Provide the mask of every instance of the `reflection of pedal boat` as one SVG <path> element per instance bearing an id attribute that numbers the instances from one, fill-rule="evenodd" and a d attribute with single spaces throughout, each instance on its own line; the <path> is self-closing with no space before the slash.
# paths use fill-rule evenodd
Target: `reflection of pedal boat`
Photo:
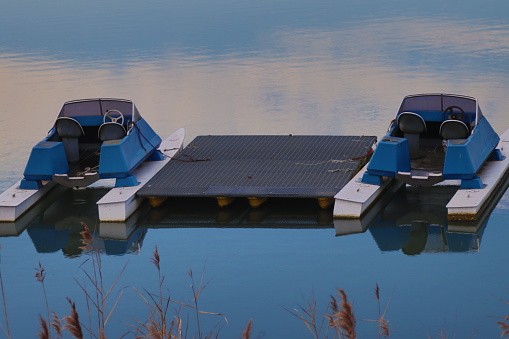
<path id="1" fill-rule="evenodd" d="M 79 256 L 85 251 L 83 241 L 83 224 L 88 225 L 93 240 L 89 250 L 102 252 L 107 254 L 122 255 L 126 253 L 135 252 L 141 247 L 146 233 L 146 229 L 136 229 L 135 225 L 140 215 L 147 212 L 146 208 L 139 208 L 129 220 L 129 233 L 125 233 L 123 238 L 113 238 L 103 234 L 102 227 L 108 227 L 110 223 L 97 225 L 98 211 L 95 204 L 105 193 L 105 189 L 74 190 L 63 187 L 58 187 L 21 218 L 18 220 L 22 220 L 27 216 L 32 215 L 33 217 L 26 229 L 27 233 L 38 253 L 51 253 L 60 251 L 66 256 Z M 113 224 L 114 228 L 121 225 Z"/>
<path id="2" fill-rule="evenodd" d="M 475 218 L 494 190 L 506 171 L 508 164 L 502 147 L 496 148 L 502 142 L 483 114 L 475 98 L 465 96 L 446 94 L 420 94 L 405 97 L 387 133 L 379 143 L 369 163 L 336 197 L 334 217 L 359 217 L 385 188 L 395 181 L 415 186 L 432 186 L 444 180 L 461 180 L 459 191 L 476 190 L 469 197 L 479 196 L 469 201 L 456 201 L 456 195 L 450 203 L 457 207 L 454 211 L 449 210 L 449 214 L 456 214 L 460 217 Z M 474 200 L 476 205 L 471 207 Z"/>
<path id="3" fill-rule="evenodd" d="M 377 224 L 370 227 L 369 231 L 373 237 L 381 251 L 397 251 L 401 250 L 404 254 L 413 255 L 424 253 L 451 252 L 478 252 L 480 249 L 480 245 L 484 229 L 475 234 L 457 233 L 447 232 L 445 225 L 433 224 L 429 224 L 419 221 L 414 221 L 410 223 L 401 225 Z"/>
<path id="4" fill-rule="evenodd" d="M 136 191 L 162 168 L 167 161 L 181 149 L 184 133 L 182 128 L 163 141 L 141 116 L 132 101 L 120 99 L 86 99 L 66 102 L 63 106 L 54 125 L 46 137 L 33 147 L 21 181 L 0 195 L 0 221 L 13 221 L 17 219 L 57 184 L 69 187 L 87 187 L 100 179 L 115 179 L 115 188 L 110 191 L 113 196 L 116 190 L 121 190 L 122 198 L 105 199 L 102 203 L 103 211 L 113 204 L 122 206 L 122 211 L 109 214 L 104 217 L 100 214 L 101 220 L 125 220 L 141 204 L 140 199 L 135 199 Z"/>
<path id="5" fill-rule="evenodd" d="M 425 253 L 448 252 L 479 252 L 483 233 L 490 217 L 493 206 L 488 206 L 481 217 L 474 222 L 466 221 L 448 221 L 446 204 L 456 192 L 457 187 L 440 185 L 436 187 L 409 187 L 399 190 L 391 196 L 390 202 L 374 207 L 359 220 L 334 220 L 337 237 L 355 233 L 362 233 L 368 230 L 381 251 L 401 251 L 406 254 L 411 255 Z M 376 210 L 375 214 L 371 215 Z"/>

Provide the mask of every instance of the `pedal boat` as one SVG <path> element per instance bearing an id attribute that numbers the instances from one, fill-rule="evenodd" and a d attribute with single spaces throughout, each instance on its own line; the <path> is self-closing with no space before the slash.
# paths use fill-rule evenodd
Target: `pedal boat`
<path id="1" fill-rule="evenodd" d="M 86 99 L 65 102 L 53 126 L 46 137 L 33 147 L 20 185 L 20 189 L 40 189 L 43 181 L 52 181 L 68 187 L 86 187 L 101 179 L 116 178 L 115 187 L 135 186 L 139 183 L 132 172 L 146 160 L 160 160 L 164 157 L 157 149 L 161 143 L 161 139 L 141 116 L 133 102 L 129 100 L 117 99 Z"/>
<path id="2" fill-rule="evenodd" d="M 460 189 L 482 189 L 484 185 L 478 172 L 487 160 L 502 160 L 502 154 L 497 148 L 500 138 L 481 111 L 476 98 L 450 94 L 418 94 L 405 97 L 394 119 L 390 125 L 387 133 L 378 144 L 363 176 L 361 182 L 370 184 L 381 185 L 385 177 L 393 177 L 411 186 L 431 186 L 446 180 L 461 180 Z"/>
<path id="3" fill-rule="evenodd" d="M 375 205 L 384 192 L 389 194 L 406 185 L 425 187 L 437 185 L 457 185 L 459 189 L 447 205 L 449 220 L 474 220 L 479 217 L 487 205 L 497 199 L 507 188 L 506 179 L 509 168 L 509 150 L 507 146 L 509 139 L 509 129 L 499 136 L 482 113 L 476 98 L 452 94 L 416 94 L 405 97 L 385 136 L 380 140 L 368 164 L 360 171 L 335 195 L 334 219 L 356 219 L 368 214 L 368 209 Z"/>

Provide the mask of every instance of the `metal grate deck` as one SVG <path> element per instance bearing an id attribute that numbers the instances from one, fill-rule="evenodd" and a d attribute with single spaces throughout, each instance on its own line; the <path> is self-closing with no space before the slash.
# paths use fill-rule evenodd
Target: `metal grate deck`
<path id="1" fill-rule="evenodd" d="M 375 136 L 303 136 L 281 135 L 239 135 L 237 136 L 198 136 L 176 157 L 171 161 L 142 188 L 138 191 L 138 195 L 148 197 L 288 197 L 306 198 L 333 197 L 350 179 L 357 171 L 376 140 Z"/>

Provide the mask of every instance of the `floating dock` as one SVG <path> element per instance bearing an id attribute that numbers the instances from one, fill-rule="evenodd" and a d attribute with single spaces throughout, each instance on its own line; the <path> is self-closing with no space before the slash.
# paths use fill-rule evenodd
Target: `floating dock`
<path id="1" fill-rule="evenodd" d="M 291 135 L 245 135 L 213 136 L 197 136 L 191 143 L 161 170 L 143 187 L 137 192 L 138 196 L 159 200 L 169 197 L 215 197 L 220 205 L 227 205 L 235 198 L 241 197 L 248 198 L 252 207 L 256 207 L 268 198 L 316 198 L 322 207 L 327 207 L 334 201 L 334 197 L 369 159 L 376 137 L 372 136 L 313 136 Z"/>

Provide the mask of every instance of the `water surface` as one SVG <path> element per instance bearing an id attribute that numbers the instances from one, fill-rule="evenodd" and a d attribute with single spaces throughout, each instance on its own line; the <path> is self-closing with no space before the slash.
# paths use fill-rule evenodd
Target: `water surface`
<path id="1" fill-rule="evenodd" d="M 21 1 L 0 3 L 0 189 L 4 190 L 20 179 L 31 147 L 48 132 L 64 100 L 92 97 L 116 97 L 133 99 L 142 114 L 163 137 L 184 126 L 187 144 L 198 134 L 284 134 L 383 135 L 405 94 L 443 92 L 476 96 L 486 116 L 499 134 L 509 127 L 506 99 L 509 88 L 509 24 L 506 13 L 509 5 L 506 1 L 409 3 L 404 1 L 362 1 L 354 4 L 334 1 L 156 1 Z M 509 300 L 507 280 L 509 196 L 505 195 L 482 223 L 455 233 L 445 219 L 442 201 L 447 192 L 426 194 L 411 190 L 398 196 L 365 232 L 341 236 L 341 228 L 311 202 L 291 204 L 275 201 L 254 212 L 243 201 L 226 211 L 218 210 L 212 202 L 169 201 L 159 210 L 143 209 L 128 223 L 106 229 L 98 223 L 94 204 L 103 192 L 63 191 L 21 222 L 3 226 L 0 255 L 10 328 L 15 338 L 36 335 L 38 315 L 47 312 L 41 286 L 33 276 L 40 261 L 47 273 L 45 282 L 50 308 L 62 316 L 68 315 L 67 295 L 76 301 L 82 317 L 87 319 L 83 292 L 76 281 L 86 281 L 82 268 L 89 269 L 91 252 L 80 249 L 81 222 L 97 227 L 95 250 L 101 251 L 105 283 L 111 284 L 127 262 L 127 266 L 113 293 L 127 287 L 107 327 L 107 337 L 115 338 L 128 331 L 132 319 L 145 320 L 149 311 L 141 298 L 130 286 L 155 292 L 158 288 L 156 270 L 150 259 L 157 245 L 166 284 L 175 300 L 191 303 L 189 269 L 198 281 L 202 272 L 208 283 L 199 300 L 203 310 L 225 314 L 228 325 L 218 316 L 203 316 L 202 330 L 220 323 L 222 338 L 238 337 L 251 317 L 254 337 L 275 338 L 310 338 L 304 324 L 287 312 L 315 298 L 321 314 L 336 288 L 344 288 L 355 308 L 359 337 L 375 337 L 376 324 L 361 319 L 377 319 L 378 307 L 372 290 L 379 284 L 394 338 L 434 337 L 442 331 L 453 337 L 498 337 L 497 317 L 507 317 L 509 309 L 501 300 Z M 192 334 L 197 331 L 191 320 Z"/>

